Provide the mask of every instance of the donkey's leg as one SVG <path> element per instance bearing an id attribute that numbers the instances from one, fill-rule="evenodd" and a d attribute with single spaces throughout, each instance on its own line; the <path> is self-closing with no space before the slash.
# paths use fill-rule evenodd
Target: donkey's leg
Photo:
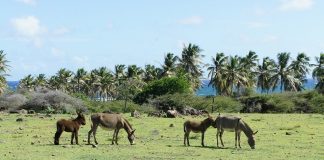
<path id="1" fill-rule="evenodd" d="M 217 128 L 216 140 L 217 138 L 217 147 L 219 147 L 218 140 L 219 134 L 219 130 Z"/>
<path id="2" fill-rule="evenodd" d="M 118 142 L 118 137 L 119 129 L 116 129 L 115 142 L 117 146 L 118 144 L 118 143 L 117 140 Z"/>
<path id="3" fill-rule="evenodd" d="M 235 148 L 237 148 L 237 145 L 238 133 L 239 132 L 235 131 Z"/>
<path id="4" fill-rule="evenodd" d="M 190 132 L 187 132 L 186 134 L 187 146 L 190 146 L 189 139 Z"/>
<path id="5" fill-rule="evenodd" d="M 202 139 L 201 144 L 204 148 L 205 145 L 204 144 L 204 133 L 206 132 L 202 132 Z"/>
<path id="6" fill-rule="evenodd" d="M 93 133 L 95 144 L 98 144 L 96 137 L 96 133 L 97 131 L 98 125 L 94 125 L 93 132 Z"/>
<path id="7" fill-rule="evenodd" d="M 77 132 L 76 130 L 75 135 L 76 144 L 79 145 L 78 140 L 78 130 Z"/>
<path id="8" fill-rule="evenodd" d="M 240 149 L 241 147 L 240 142 L 240 138 L 241 132 L 238 132 L 238 143 Z"/>
<path id="9" fill-rule="evenodd" d="M 59 129 L 59 131 L 58 129 L 56 133 L 55 134 L 54 143 L 55 145 L 59 145 L 59 139 L 63 131 Z"/>
<path id="10" fill-rule="evenodd" d="M 116 130 L 118 129 L 115 129 L 113 135 L 112 141 L 112 145 L 114 145 L 114 143 L 116 136 Z"/>
<path id="11" fill-rule="evenodd" d="M 223 148 L 224 146 L 222 138 L 224 131 L 225 130 L 221 130 L 220 135 L 220 139 L 222 146 Z"/>
<path id="12" fill-rule="evenodd" d="M 93 132 L 93 125 L 88 133 L 88 144 L 90 144 L 90 139 L 91 135 Z"/>
<path id="13" fill-rule="evenodd" d="M 75 134 L 75 132 L 72 132 L 71 135 L 71 145 L 73 145 L 73 141 Z"/>

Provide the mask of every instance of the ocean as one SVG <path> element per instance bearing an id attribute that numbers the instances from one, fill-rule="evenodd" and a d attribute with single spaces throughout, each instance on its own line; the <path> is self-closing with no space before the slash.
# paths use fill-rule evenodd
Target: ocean
<path id="1" fill-rule="evenodd" d="M 196 93 L 197 96 L 202 96 L 215 95 L 216 91 L 212 86 L 208 86 L 209 82 L 209 80 L 205 79 L 200 81 L 202 81 L 202 87 L 197 90 Z M 316 81 L 313 79 L 308 79 L 304 86 L 306 90 L 314 89 L 315 85 L 316 85 Z M 19 81 L 7 81 L 8 85 L 11 90 L 16 90 L 19 83 Z M 280 91 L 279 87 L 278 87 L 271 93 L 279 93 Z M 256 89 L 256 92 L 261 93 L 261 91 L 260 89 Z"/>

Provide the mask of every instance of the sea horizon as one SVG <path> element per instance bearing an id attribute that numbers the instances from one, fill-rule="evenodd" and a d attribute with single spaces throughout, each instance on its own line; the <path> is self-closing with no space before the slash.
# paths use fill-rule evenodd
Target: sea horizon
<path id="1" fill-rule="evenodd" d="M 216 89 L 209 85 L 208 85 L 210 80 L 206 79 L 202 79 L 201 81 L 202 83 L 201 87 L 195 92 L 197 96 L 205 96 L 216 95 Z M 307 81 L 304 85 L 305 90 L 310 90 L 315 88 L 316 82 L 314 79 L 307 79 Z M 17 88 L 19 84 L 19 81 L 7 81 L 7 82 L 9 89 L 15 91 Z M 278 86 L 276 89 L 272 91 L 272 90 L 268 93 L 278 93 L 280 92 L 280 88 Z M 257 88 L 255 88 L 255 92 L 260 93 L 261 93 L 261 89 Z"/>

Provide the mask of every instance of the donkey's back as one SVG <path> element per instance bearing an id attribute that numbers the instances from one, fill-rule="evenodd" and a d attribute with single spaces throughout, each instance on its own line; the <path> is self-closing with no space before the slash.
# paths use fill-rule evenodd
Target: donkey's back
<path id="1" fill-rule="evenodd" d="M 217 129 L 233 130 L 237 128 L 241 118 L 240 117 L 230 116 L 218 116 L 215 121 L 215 123 L 214 127 L 219 128 Z"/>
<path id="2" fill-rule="evenodd" d="M 121 127 L 123 120 L 121 116 L 122 115 L 110 113 L 96 113 L 92 115 L 91 116 L 91 120 L 93 125 L 97 125 L 104 128 L 109 129 L 114 129 L 118 127 Z"/>

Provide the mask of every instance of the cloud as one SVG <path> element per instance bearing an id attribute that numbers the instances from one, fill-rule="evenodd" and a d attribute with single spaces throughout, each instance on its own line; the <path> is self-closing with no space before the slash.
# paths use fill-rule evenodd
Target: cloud
<path id="1" fill-rule="evenodd" d="M 36 0 L 18 0 L 18 1 L 28 5 L 35 6 L 37 4 Z"/>
<path id="2" fill-rule="evenodd" d="M 311 9 L 314 3 L 314 0 L 281 0 L 281 5 L 279 7 L 280 10 L 285 11 L 300 11 L 304 10 Z"/>
<path id="3" fill-rule="evenodd" d="M 269 35 L 264 37 L 263 41 L 267 43 L 276 42 L 278 41 L 278 37 L 274 35 Z"/>
<path id="4" fill-rule="evenodd" d="M 185 25 L 198 25 L 202 24 L 203 20 L 203 18 L 199 16 L 194 16 L 190 17 L 179 20 L 179 23 Z"/>
<path id="5" fill-rule="evenodd" d="M 43 42 L 42 38 L 41 38 L 43 34 L 47 32 L 47 29 L 43 26 L 41 25 L 39 20 L 36 17 L 32 16 L 25 16 L 27 17 L 15 18 L 10 21 L 13 27 L 16 31 L 18 36 L 29 41 L 33 42 L 36 47 L 41 47 Z"/>
<path id="6" fill-rule="evenodd" d="M 55 35 L 63 35 L 70 32 L 70 30 L 66 27 L 60 27 L 56 29 L 53 31 L 54 36 Z"/>
<path id="7" fill-rule="evenodd" d="M 268 26 L 264 23 L 260 22 L 250 22 L 247 24 L 249 28 L 262 28 Z"/>
<path id="8" fill-rule="evenodd" d="M 86 56 L 74 56 L 72 59 L 73 62 L 79 65 L 88 65 L 88 57 Z"/>
<path id="9" fill-rule="evenodd" d="M 55 57 L 60 57 L 65 55 L 65 53 L 61 50 L 57 48 L 53 47 L 52 49 L 51 47 L 51 54 Z"/>

